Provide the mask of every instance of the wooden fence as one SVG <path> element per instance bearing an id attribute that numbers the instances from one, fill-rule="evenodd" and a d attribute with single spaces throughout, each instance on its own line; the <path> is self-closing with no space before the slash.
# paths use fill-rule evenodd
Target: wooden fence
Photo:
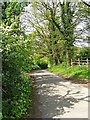
<path id="1" fill-rule="evenodd" d="M 71 64 L 72 66 L 77 65 L 88 65 L 86 66 L 90 65 L 90 59 L 86 58 L 88 59 L 84 59 L 72 60 L 71 58 Z"/>

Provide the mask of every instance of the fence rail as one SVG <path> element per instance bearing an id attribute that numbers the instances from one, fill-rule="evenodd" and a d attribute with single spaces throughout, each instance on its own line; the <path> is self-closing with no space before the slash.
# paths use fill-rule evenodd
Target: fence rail
<path id="1" fill-rule="evenodd" d="M 71 59 L 71 63 L 72 67 L 74 65 L 88 65 L 86 66 L 90 65 L 90 60 L 88 58 L 85 60 L 82 59 L 74 60 Z"/>

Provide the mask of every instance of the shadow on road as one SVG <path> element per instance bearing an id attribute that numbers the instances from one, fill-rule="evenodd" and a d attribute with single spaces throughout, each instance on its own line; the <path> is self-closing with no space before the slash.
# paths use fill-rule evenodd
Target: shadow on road
<path id="1" fill-rule="evenodd" d="M 79 86 L 74 86 L 70 84 L 71 83 L 59 77 L 45 71 L 38 71 L 34 74 L 33 82 L 34 80 L 33 85 L 33 105 L 32 114 L 32 118 L 53 118 L 53 117 L 62 115 L 66 113 L 69 113 L 71 109 L 74 109 L 74 105 L 80 102 L 81 101 L 89 102 L 88 100 L 88 96 L 89 97 L 88 94 L 83 93 L 79 88 Z"/>

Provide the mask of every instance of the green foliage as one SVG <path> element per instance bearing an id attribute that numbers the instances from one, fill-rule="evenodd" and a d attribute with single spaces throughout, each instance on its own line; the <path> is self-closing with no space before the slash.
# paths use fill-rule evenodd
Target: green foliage
<path id="1" fill-rule="evenodd" d="M 27 49 L 28 44 L 23 41 L 18 40 L 18 43 L 17 41 L 13 41 L 16 42 L 12 44 L 12 37 L 11 35 L 9 40 L 9 37 L 8 40 L 9 43 L 5 45 L 6 41 L 5 40 L 7 39 L 3 39 L 3 47 L 4 45 L 3 52 L 3 62 L 2 60 L 3 66 L 3 88 L 5 92 L 4 94 L 3 92 L 3 116 L 6 117 L 21 117 L 26 111 L 29 105 L 31 105 L 31 94 L 30 83 L 31 85 L 29 78 L 24 74 L 25 75 L 21 74 L 24 70 L 24 72 L 30 71 L 32 70 L 32 66 L 31 57 L 27 55 L 30 54 L 29 49 Z M 16 40 L 15 37 L 14 40 Z M 9 42 L 10 39 L 11 42 Z M 26 44 L 26 48 L 25 46 Z M 5 109 L 6 108 L 8 109 Z"/>
<path id="2" fill-rule="evenodd" d="M 17 77 L 17 75 L 11 79 L 11 83 L 7 78 L 3 78 L 3 90 L 4 88 L 3 97 L 3 104 L 2 102 L 3 108 L 3 117 L 6 118 L 19 118 L 24 115 L 29 107 L 30 107 L 31 103 L 31 84 L 29 79 L 28 76 L 24 75 L 26 74 L 23 74 L 19 75 Z"/>
<path id="3" fill-rule="evenodd" d="M 19 22 L 19 15 L 21 14 L 22 6 L 23 3 L 14 3 L 16 2 L 9 3 L 5 2 L 4 4 L 3 2 L 2 10 L 4 14 L 3 13 L 2 30 L 2 50 L 3 56 L 2 63 L 3 67 L 2 76 L 3 79 L 2 84 L 3 94 L 2 98 L 3 104 L 2 108 L 3 118 L 19 118 L 26 114 L 27 109 L 31 106 L 31 81 L 27 75 L 26 74 L 27 71 L 31 71 L 32 69 L 32 61 L 34 56 L 32 56 L 33 50 L 33 38 L 30 34 L 30 36 L 25 35 L 23 31 L 20 27 Z"/>
<path id="4" fill-rule="evenodd" d="M 82 48 L 78 54 L 77 57 L 80 58 L 89 58 L 90 56 L 90 48 Z"/>
<path id="5" fill-rule="evenodd" d="M 84 66 L 74 66 L 66 67 L 61 65 L 63 64 L 60 65 L 51 67 L 50 69 L 49 67 L 49 70 L 60 75 L 67 77 L 77 78 L 90 79 L 90 69 L 88 67 Z"/>
<path id="6" fill-rule="evenodd" d="M 68 65 L 70 66 L 71 64 L 71 58 L 73 58 L 74 51 L 74 47 L 73 43 L 75 42 L 76 38 L 80 38 L 82 36 L 78 36 L 79 33 L 81 34 L 81 32 L 79 32 L 78 33 L 77 28 L 76 30 L 78 24 L 86 19 L 87 15 L 86 12 L 88 13 L 86 6 L 85 8 L 82 2 L 74 3 L 66 1 L 65 3 L 65 1 L 58 3 L 53 2 L 51 3 L 48 1 L 47 3 L 43 1 L 44 2 L 40 1 L 42 2 L 31 2 L 30 9 L 31 9 L 30 14 L 32 13 L 32 15 L 28 15 L 26 11 L 26 13 L 28 17 L 28 21 L 26 17 L 25 20 L 31 23 L 29 24 L 33 26 L 36 31 L 35 31 L 37 35 L 37 38 L 39 38 L 37 44 L 37 49 L 38 53 L 42 55 L 43 56 L 48 56 L 51 64 L 56 65 L 62 62 L 64 58 L 65 59 L 66 59 Z"/>

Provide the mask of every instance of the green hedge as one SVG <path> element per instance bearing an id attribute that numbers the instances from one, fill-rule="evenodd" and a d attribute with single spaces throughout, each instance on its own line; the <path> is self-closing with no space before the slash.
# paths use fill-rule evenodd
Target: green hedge
<path id="1" fill-rule="evenodd" d="M 10 83 L 10 80 L 8 84 L 8 80 L 4 78 L 3 85 L 3 90 L 4 88 L 3 95 L 3 101 L 2 105 L 3 117 L 6 118 L 19 118 L 24 115 L 25 115 L 28 108 L 29 106 L 30 108 L 31 102 L 31 84 L 30 80 L 28 76 L 24 74 L 19 75 L 21 76 L 16 76 L 16 78 L 13 78 Z"/>

